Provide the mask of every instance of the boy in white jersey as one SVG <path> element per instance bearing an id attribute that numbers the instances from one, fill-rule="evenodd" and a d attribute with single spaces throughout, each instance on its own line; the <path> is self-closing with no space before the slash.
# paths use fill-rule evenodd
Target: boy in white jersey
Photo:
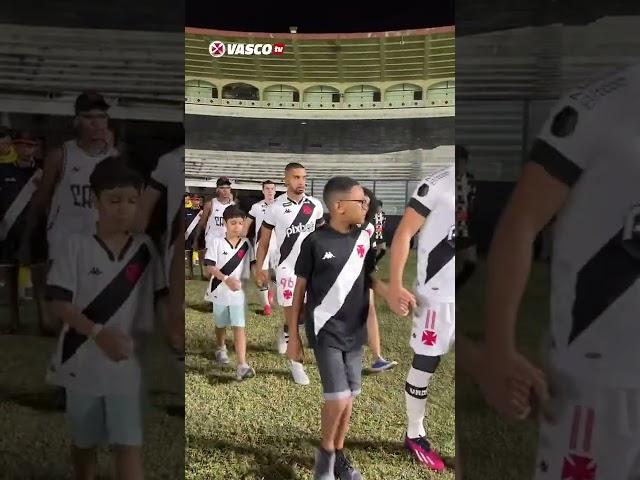
<path id="1" fill-rule="evenodd" d="M 551 396 L 541 420 L 540 439 L 535 479 L 631 479 L 640 478 L 640 352 L 638 348 L 640 299 L 640 146 L 637 103 L 640 93 L 640 63 L 568 93 L 555 107 L 533 146 L 518 183 L 495 232 L 488 263 L 486 355 L 492 372 L 492 387 L 498 400 L 509 396 L 508 380 L 522 371 L 537 372 L 536 368 L 518 350 L 515 339 L 517 315 L 530 271 L 535 238 L 548 222 L 555 217 L 551 271 L 551 327 L 547 371 Z"/>
<path id="2" fill-rule="evenodd" d="M 405 446 L 418 462 L 428 468 L 438 471 L 444 470 L 444 462 L 427 441 L 424 425 L 428 386 L 430 379 L 440 362 L 441 356 L 447 353 L 453 344 L 455 337 L 455 168 L 448 167 L 424 179 L 412 196 L 394 236 L 391 252 L 391 261 L 389 305 L 393 311 L 405 315 L 411 306 L 403 299 L 408 293 L 402 282 L 404 268 L 408 257 L 411 238 L 418 233 L 418 257 L 415 293 L 417 302 L 413 314 L 413 326 L 410 343 L 414 353 L 413 362 L 406 381 L 405 394 L 408 422 L 405 440 Z"/>
<path id="3" fill-rule="evenodd" d="M 116 478 L 143 479 L 142 451 L 143 433 L 141 353 L 143 340 L 152 330 L 154 314 L 154 299 L 167 290 L 162 265 L 150 239 L 145 235 L 129 234 L 134 222 L 137 203 L 143 183 L 141 177 L 120 159 L 110 157 L 97 166 L 90 179 L 94 205 L 98 212 L 96 234 L 75 234 L 68 237 L 64 250 L 58 250 L 53 258 L 47 282 L 47 292 L 54 313 L 65 322 L 56 351 L 47 373 L 47 380 L 66 389 L 66 407 L 73 447 L 72 455 L 75 478 L 94 479 L 96 475 L 96 447 L 107 444 L 113 447 Z"/>
<path id="4" fill-rule="evenodd" d="M 285 168 L 285 183 L 287 187 L 286 195 L 279 196 L 267 211 L 263 221 L 257 255 L 257 265 L 263 265 L 268 255 L 268 248 L 273 234 L 275 234 L 278 249 L 277 256 L 276 278 L 277 298 L 279 305 L 283 307 L 285 319 L 285 326 L 278 339 L 278 352 L 285 355 L 288 339 L 288 326 L 291 322 L 293 293 L 296 281 L 294 269 L 300 250 L 301 242 L 323 222 L 323 208 L 319 200 L 305 195 L 306 173 L 305 167 L 298 163 L 289 163 Z M 294 381 L 301 385 L 307 385 L 309 380 L 299 359 L 288 359 Z M 268 272 L 264 270 L 256 270 L 256 279 L 259 287 L 264 287 L 268 281 Z"/>
<path id="5" fill-rule="evenodd" d="M 273 204 L 275 198 L 276 188 L 275 183 L 270 180 L 262 181 L 262 191 L 264 196 L 264 200 L 253 204 L 245 221 L 243 236 L 247 236 L 251 224 L 255 221 L 255 235 L 254 242 L 255 250 L 257 250 L 260 237 L 260 230 L 268 208 Z M 271 306 L 272 298 L 272 283 L 268 281 L 268 285 L 260 287 L 260 292 L 263 305 L 263 314 L 268 317 L 272 312 Z M 276 239 L 272 234 L 269 246 L 267 258 L 265 257 L 264 264 L 259 268 L 270 271 L 275 268 L 274 261 L 274 254 L 277 248 Z"/>
<path id="6" fill-rule="evenodd" d="M 224 221 L 226 225 L 226 233 L 224 238 L 215 238 L 209 245 L 205 258 L 205 264 L 211 276 L 205 299 L 213 303 L 213 309 L 216 337 L 216 361 L 223 366 L 229 363 L 225 340 L 226 328 L 232 327 L 234 332 L 234 343 L 237 366 L 236 376 L 237 380 L 244 380 L 252 377 L 256 374 L 246 361 L 246 345 L 245 324 L 246 297 L 241 283 L 249 278 L 253 255 L 252 248 L 248 239 L 242 236 L 245 214 L 236 205 L 225 209 L 224 216 Z"/>

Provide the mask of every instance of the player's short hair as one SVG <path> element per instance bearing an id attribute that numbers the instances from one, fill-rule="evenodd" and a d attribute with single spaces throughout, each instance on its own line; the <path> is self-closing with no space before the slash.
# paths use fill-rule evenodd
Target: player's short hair
<path id="1" fill-rule="evenodd" d="M 120 187 L 133 187 L 139 191 L 143 188 L 144 180 L 141 174 L 127 163 L 126 159 L 119 157 L 108 157 L 97 164 L 90 177 L 90 186 L 93 192 L 98 196 L 104 191 Z"/>
<path id="2" fill-rule="evenodd" d="M 240 218 L 244 219 L 246 216 L 245 212 L 237 206 L 233 205 L 231 205 L 224 210 L 223 214 L 223 218 L 225 221 L 229 221 L 231 219 L 236 218 Z"/>
<path id="3" fill-rule="evenodd" d="M 305 168 L 302 164 L 295 162 L 291 162 L 287 164 L 285 168 L 285 173 L 287 173 L 292 170 L 297 169 L 305 169 Z"/>
<path id="4" fill-rule="evenodd" d="M 366 187 L 363 187 L 364 193 L 369 199 L 369 206 L 365 218 L 365 223 L 372 223 L 377 210 L 378 202 L 373 191 Z"/>
<path id="5" fill-rule="evenodd" d="M 462 160 L 463 161 L 468 161 L 469 155 L 468 151 L 466 147 L 462 145 L 456 145 L 455 148 L 455 160 L 458 161 Z"/>
<path id="6" fill-rule="evenodd" d="M 274 182 L 271 180 L 266 180 L 262 182 L 262 188 L 263 188 L 267 185 L 274 185 L 275 187 L 275 182 Z"/>
<path id="7" fill-rule="evenodd" d="M 344 194 L 350 192 L 352 188 L 360 184 L 353 178 L 344 176 L 338 176 L 330 179 L 326 184 L 323 191 L 323 200 L 330 209 L 334 199 L 337 194 Z"/>

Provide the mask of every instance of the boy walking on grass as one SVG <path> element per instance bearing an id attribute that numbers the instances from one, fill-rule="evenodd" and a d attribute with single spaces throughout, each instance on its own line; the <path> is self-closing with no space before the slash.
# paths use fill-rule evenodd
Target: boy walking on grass
<path id="1" fill-rule="evenodd" d="M 323 196 L 330 213 L 330 223 L 312 233 L 303 241 L 295 269 L 297 280 L 293 300 L 294 314 L 290 317 L 288 355 L 291 360 L 300 361 L 301 345 L 296 323 L 302 309 L 306 293 L 307 301 L 304 313 L 306 333 L 315 354 L 323 389 L 324 403 L 321 414 L 322 441 L 316 455 L 313 480 L 358 480 L 363 478 L 343 452 L 344 442 L 348 428 L 354 397 L 361 392 L 362 346 L 367 340 L 366 322 L 369 309 L 369 288 L 386 298 L 386 285 L 372 278 L 376 254 L 372 237 L 363 229 L 356 226 L 364 223 L 367 207 L 365 192 L 356 181 L 347 177 L 333 177 L 325 186 Z"/>
<path id="2" fill-rule="evenodd" d="M 152 331 L 154 315 L 154 299 L 167 290 L 162 264 L 150 239 L 144 234 L 131 234 L 143 182 L 139 175 L 118 158 L 107 158 L 97 165 L 90 177 L 93 207 L 98 211 L 97 234 L 75 234 L 68 237 L 66 244 L 53 258 L 47 281 L 47 293 L 54 315 L 65 323 L 56 350 L 47 373 L 47 381 L 66 388 L 66 406 L 72 441 L 72 460 L 76 480 L 94 480 L 97 474 L 96 447 L 107 444 L 113 448 L 116 478 L 120 480 L 140 480 L 144 477 L 142 455 L 143 426 L 141 354 L 143 340 Z"/>
<path id="3" fill-rule="evenodd" d="M 229 363 L 225 340 L 226 328 L 233 327 L 234 335 L 234 342 L 237 366 L 236 377 L 239 381 L 253 377 L 255 372 L 246 361 L 246 348 L 245 321 L 246 300 L 242 282 L 250 277 L 250 266 L 254 262 L 252 248 L 248 239 L 241 236 L 243 229 L 245 216 L 244 211 L 233 205 L 224 209 L 223 218 L 226 228 L 226 234 L 224 238 L 214 238 L 208 246 L 205 257 L 205 264 L 211 277 L 208 289 L 205 295 L 205 299 L 213 303 L 213 309 L 216 337 L 216 362 L 223 367 Z"/>

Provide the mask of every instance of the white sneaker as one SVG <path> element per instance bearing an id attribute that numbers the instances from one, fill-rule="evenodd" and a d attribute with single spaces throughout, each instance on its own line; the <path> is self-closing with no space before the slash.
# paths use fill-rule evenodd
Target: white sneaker
<path id="1" fill-rule="evenodd" d="M 230 363 L 226 348 L 223 349 L 218 349 L 215 354 L 216 361 L 220 366 L 224 366 Z"/>
<path id="2" fill-rule="evenodd" d="M 301 385 L 309 385 L 310 381 L 303 367 L 302 363 L 290 360 L 289 359 L 290 370 L 292 374 L 295 383 Z"/>
<path id="3" fill-rule="evenodd" d="M 255 376 L 255 370 L 248 365 L 241 365 L 237 367 L 236 372 L 236 379 L 239 381 L 245 380 L 251 378 Z"/>
<path id="4" fill-rule="evenodd" d="M 278 353 L 281 355 L 285 355 L 287 350 L 288 337 L 288 333 L 286 333 L 282 330 L 281 330 L 278 335 L 277 340 L 277 345 Z"/>

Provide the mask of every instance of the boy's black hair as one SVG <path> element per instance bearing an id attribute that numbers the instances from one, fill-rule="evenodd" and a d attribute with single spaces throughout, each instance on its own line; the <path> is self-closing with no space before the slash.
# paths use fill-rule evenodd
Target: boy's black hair
<path id="1" fill-rule="evenodd" d="M 372 190 L 366 187 L 363 187 L 364 193 L 368 197 L 370 202 L 368 210 L 365 217 L 365 224 L 369 223 L 373 223 L 374 218 L 377 211 L 378 200 L 376 198 Z"/>
<path id="2" fill-rule="evenodd" d="M 287 173 L 291 170 L 296 169 L 301 169 L 299 168 L 305 169 L 305 168 L 302 164 L 295 162 L 290 162 L 292 163 L 288 163 L 285 168 L 285 172 Z"/>
<path id="3" fill-rule="evenodd" d="M 234 205 L 231 205 L 224 210 L 223 214 L 223 218 L 225 221 L 229 221 L 230 219 L 237 218 L 246 218 L 246 216 L 245 212 L 238 207 Z"/>
<path id="4" fill-rule="evenodd" d="M 331 205 L 336 194 L 344 194 L 350 192 L 351 189 L 359 184 L 356 180 L 350 177 L 342 176 L 338 176 L 330 179 L 326 184 L 323 191 L 323 199 L 328 208 L 331 208 Z"/>
<path id="5" fill-rule="evenodd" d="M 138 191 L 142 190 L 144 184 L 144 180 L 141 174 L 129 165 L 125 159 L 121 157 L 108 157 L 97 164 L 93 172 L 90 177 L 90 186 L 93 192 L 98 196 L 105 190 L 121 187 L 133 187 Z"/>

